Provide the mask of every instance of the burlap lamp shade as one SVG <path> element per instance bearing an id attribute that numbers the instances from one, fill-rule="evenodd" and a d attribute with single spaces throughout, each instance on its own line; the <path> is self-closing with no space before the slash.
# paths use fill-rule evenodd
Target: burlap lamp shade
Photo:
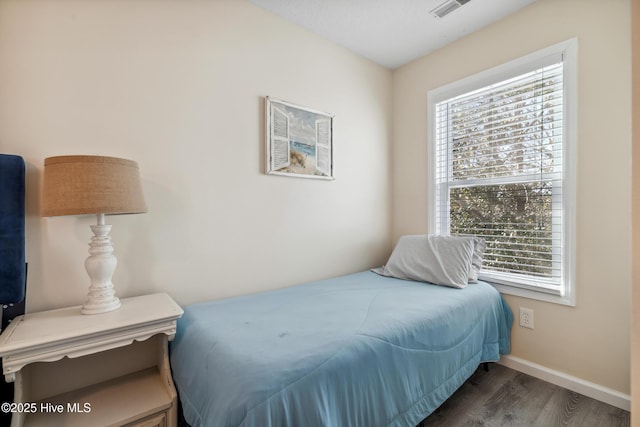
<path id="1" fill-rule="evenodd" d="M 112 157 L 75 155 L 52 157 L 45 159 L 44 183 L 43 187 L 42 210 L 42 216 L 80 215 L 85 214 L 122 214 L 143 213 L 147 211 L 143 195 L 139 172 L 138 164 L 134 161 Z"/>

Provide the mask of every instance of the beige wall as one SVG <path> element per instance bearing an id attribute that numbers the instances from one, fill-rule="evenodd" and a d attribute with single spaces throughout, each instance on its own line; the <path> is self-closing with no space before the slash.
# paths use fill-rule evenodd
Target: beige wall
<path id="1" fill-rule="evenodd" d="M 632 383 L 631 387 L 632 403 L 632 425 L 640 427 L 640 0 L 632 0 L 632 78 L 633 96 L 632 100 L 633 170 L 632 218 L 633 224 L 633 249 L 632 253 L 633 265 L 633 297 L 632 301 L 633 309 L 632 340 Z"/>
<path id="2" fill-rule="evenodd" d="M 39 218 L 39 192 L 44 157 L 66 154 L 101 154 L 133 159 L 139 162 L 149 214 L 109 217 L 119 265 L 113 279 L 120 297 L 164 291 L 183 304 L 200 300 L 249 293 L 362 270 L 383 263 L 390 248 L 390 168 L 391 72 L 241 0 L 198 1 L 144 0 L 113 1 L 109 0 L 0 0 L 0 152 L 21 154 L 27 161 L 27 257 L 29 262 L 28 307 L 30 311 L 83 303 L 88 281 L 83 264 L 95 217 Z M 334 182 L 269 176 L 264 174 L 264 109 L 262 97 L 266 95 L 335 114 L 335 176 Z"/>
<path id="3" fill-rule="evenodd" d="M 535 331 L 514 325 L 512 333 L 513 355 L 544 366 L 625 393 L 630 393 L 630 353 L 631 229 L 631 161 L 630 68 L 631 62 L 629 0 L 541 0 L 507 18 L 403 67 L 394 72 L 393 132 L 393 239 L 403 234 L 427 232 L 427 189 L 428 160 L 427 149 L 427 91 L 573 37 L 578 37 L 578 143 L 576 307 L 570 307 L 507 296 L 508 303 L 517 314 L 518 307 L 529 307 L 535 310 Z"/>

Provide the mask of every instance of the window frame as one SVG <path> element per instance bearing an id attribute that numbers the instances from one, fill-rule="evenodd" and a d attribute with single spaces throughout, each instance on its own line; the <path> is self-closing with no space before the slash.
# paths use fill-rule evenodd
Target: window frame
<path id="1" fill-rule="evenodd" d="M 549 57 L 561 55 L 563 66 L 563 151 L 562 155 L 563 167 L 563 202 L 563 253 L 562 258 L 563 268 L 561 289 L 559 293 L 551 292 L 546 288 L 526 285 L 490 283 L 502 293 L 571 306 L 575 306 L 575 224 L 577 153 L 577 56 L 578 44 L 576 38 L 572 38 L 495 67 L 429 91 L 427 97 L 428 106 L 427 111 L 429 171 L 428 176 L 428 233 L 436 233 L 436 210 L 440 208 L 436 199 L 436 181 L 437 167 L 436 148 L 437 144 L 436 133 L 436 104 L 443 101 L 492 85 L 543 67 L 547 64 Z"/>

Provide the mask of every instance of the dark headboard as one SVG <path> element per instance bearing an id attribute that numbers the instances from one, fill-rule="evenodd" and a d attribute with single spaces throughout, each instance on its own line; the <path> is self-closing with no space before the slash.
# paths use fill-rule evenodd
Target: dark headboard
<path id="1" fill-rule="evenodd" d="M 18 303 L 24 300 L 25 294 L 26 273 L 25 254 L 25 162 L 21 156 L 0 154 L 0 304 Z"/>
<path id="2" fill-rule="evenodd" d="M 24 314 L 27 270 L 25 260 L 25 162 L 21 156 L 0 154 L 0 307 L 2 307 L 2 331 L 15 316 Z M 13 402 L 13 383 L 0 382 L 0 402 Z M 8 425 L 11 420 L 10 412 L 0 413 L 0 425 Z"/>

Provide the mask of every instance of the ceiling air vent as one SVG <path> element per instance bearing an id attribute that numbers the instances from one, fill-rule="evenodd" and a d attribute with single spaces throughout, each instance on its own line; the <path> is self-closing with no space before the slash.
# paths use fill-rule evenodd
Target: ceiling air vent
<path id="1" fill-rule="evenodd" d="M 471 0 L 448 0 L 437 7 L 430 11 L 430 13 L 439 18 L 442 18 L 463 5 L 469 2 Z"/>

